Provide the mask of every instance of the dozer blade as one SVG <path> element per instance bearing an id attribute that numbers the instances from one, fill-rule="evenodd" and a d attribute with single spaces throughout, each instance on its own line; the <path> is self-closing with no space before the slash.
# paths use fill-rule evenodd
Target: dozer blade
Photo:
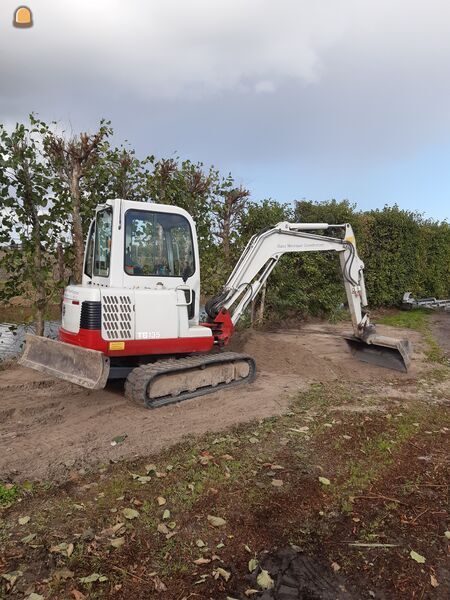
<path id="1" fill-rule="evenodd" d="M 90 389 L 100 389 L 106 386 L 110 368 L 109 358 L 98 351 L 80 347 L 43 337 L 27 334 L 26 339 L 26 345 L 23 354 L 19 360 L 19 364 Z"/>
<path id="2" fill-rule="evenodd" d="M 354 336 L 344 336 L 352 353 L 358 360 L 386 368 L 403 372 L 407 372 L 411 361 L 412 348 L 409 340 L 403 339 L 401 340 L 385 336 L 376 335 L 371 337 L 368 342 Z"/>

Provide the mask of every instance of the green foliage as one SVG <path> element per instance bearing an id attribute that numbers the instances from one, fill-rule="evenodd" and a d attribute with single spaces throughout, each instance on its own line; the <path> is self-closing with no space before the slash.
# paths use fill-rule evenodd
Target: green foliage
<path id="1" fill-rule="evenodd" d="M 47 305 L 55 295 L 57 288 L 53 274 L 55 248 L 63 226 L 53 210 L 51 194 L 51 173 L 43 156 L 41 127 L 32 115 L 28 125 L 18 124 L 9 132 L 0 124 L 0 197 L 1 201 L 0 244 L 6 246 L 0 255 L 0 265 L 9 275 L 0 290 L 0 301 L 6 302 L 18 296 L 32 301 L 38 333 L 42 334 L 43 318 Z"/>
<path id="2" fill-rule="evenodd" d="M 14 502 L 18 494 L 18 490 L 16 486 L 10 487 L 0 483 L 0 507 L 7 506 Z"/>
<path id="3" fill-rule="evenodd" d="M 116 147 L 111 144 L 112 129 L 109 122 L 101 121 L 97 133 L 66 137 L 54 123 L 49 126 L 31 115 L 29 125 L 17 125 L 11 133 L 0 126 L 0 198 L 2 205 L 0 228 L 0 244 L 11 244 L 13 239 L 20 244 L 0 253 L 0 265 L 8 274 L 8 279 L 0 288 L 0 300 L 6 301 L 16 296 L 27 297 L 45 307 L 59 291 L 52 275 L 55 265 L 57 243 L 63 241 L 66 267 L 71 268 L 80 249 L 73 241 L 76 233 L 85 235 L 97 204 L 109 198 L 121 198 L 175 205 L 186 209 L 196 221 L 201 267 L 203 297 L 210 297 L 219 291 L 251 236 L 282 221 L 325 222 L 332 224 L 351 223 L 356 235 L 358 251 L 365 264 L 365 277 L 370 307 L 399 305 L 405 291 L 410 291 L 416 296 L 450 296 L 450 224 L 426 220 L 418 213 L 402 210 L 395 206 L 361 213 L 348 200 L 323 202 L 299 201 L 292 206 L 269 199 L 258 202 L 249 199 L 249 192 L 236 184 L 231 175 L 223 176 L 213 167 L 177 158 L 157 159 L 152 154 L 140 160 L 131 147 L 121 145 Z M 314 253 L 286 254 L 279 262 L 268 280 L 265 302 L 266 317 L 270 319 L 297 317 L 307 315 L 326 315 L 334 320 L 340 318 L 346 298 L 337 253 Z M 81 226 L 74 231 L 74 207 L 78 203 Z M 405 313 L 404 319 L 420 319 L 419 312 Z M 43 249 L 39 258 L 41 268 L 37 269 L 36 248 Z M 79 174 L 77 185 L 72 186 L 74 170 Z"/>

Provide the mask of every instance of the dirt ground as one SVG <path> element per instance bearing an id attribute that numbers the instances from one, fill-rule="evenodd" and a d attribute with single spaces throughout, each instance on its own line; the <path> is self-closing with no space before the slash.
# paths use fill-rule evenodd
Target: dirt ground
<path id="1" fill-rule="evenodd" d="M 0 478 L 0 598 L 47 600 L 130 600 L 337 600 L 447 600 L 450 596 L 450 519 L 449 506 L 450 456 L 450 365 L 435 344 L 439 338 L 444 353 L 449 351 L 450 315 L 425 315 L 415 320 L 418 331 L 379 326 L 381 333 L 409 338 L 414 345 L 413 365 L 408 375 L 367 366 L 352 359 L 340 335 L 347 325 L 307 324 L 297 331 L 247 332 L 235 339 L 235 347 L 255 355 L 260 375 L 254 384 L 150 412 L 126 402 L 119 385 L 91 394 L 18 368 L 0 372 L 0 459 L 4 475 Z M 398 324 L 406 315 L 393 312 L 386 314 Z M 122 444 L 111 446 L 112 437 L 127 434 Z M 11 483 L 26 478 L 43 481 Z"/>
<path id="2" fill-rule="evenodd" d="M 18 366 L 0 372 L 0 475 L 2 480 L 62 480 L 71 472 L 96 463 L 147 455 L 177 443 L 185 436 L 220 430 L 230 426 L 283 413 L 290 403 L 292 395 L 314 383 L 338 381 L 376 382 L 384 385 L 413 383 L 419 371 L 426 368 L 423 358 L 423 340 L 417 332 L 407 330 L 407 336 L 413 344 L 414 352 L 412 367 L 408 375 L 365 364 L 353 359 L 341 334 L 350 330 L 348 322 L 335 325 L 308 323 L 302 329 L 273 332 L 248 331 L 238 336 L 232 349 L 246 352 L 256 358 L 258 373 L 256 382 L 248 386 L 208 395 L 152 411 L 131 403 L 124 398 L 122 383 L 112 383 L 104 390 L 91 392 Z M 380 333 L 404 338 L 405 330 L 379 326 Z M 111 447 L 113 437 L 127 435 L 123 443 Z"/>

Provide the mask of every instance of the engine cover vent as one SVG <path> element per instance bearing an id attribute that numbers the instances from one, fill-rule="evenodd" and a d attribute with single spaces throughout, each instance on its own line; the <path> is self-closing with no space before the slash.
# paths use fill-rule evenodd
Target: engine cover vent
<path id="1" fill-rule="evenodd" d="M 107 340 L 124 340 L 133 339 L 134 323 L 133 299 L 130 295 L 123 292 L 102 292 L 102 337 Z"/>

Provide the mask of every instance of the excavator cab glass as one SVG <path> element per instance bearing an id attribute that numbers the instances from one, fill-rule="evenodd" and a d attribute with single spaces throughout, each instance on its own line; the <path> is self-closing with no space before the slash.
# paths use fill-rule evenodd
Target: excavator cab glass
<path id="1" fill-rule="evenodd" d="M 181 277 L 185 280 L 193 275 L 195 271 L 193 242 L 191 229 L 188 220 L 183 216 L 178 214 L 133 210 L 128 210 L 125 217 L 125 247 L 124 268 L 127 275 L 136 276 Z"/>
<path id="2" fill-rule="evenodd" d="M 94 275 L 108 278 L 110 269 L 111 244 L 112 236 L 112 209 L 108 208 L 97 213 L 95 233 L 94 256 Z"/>

